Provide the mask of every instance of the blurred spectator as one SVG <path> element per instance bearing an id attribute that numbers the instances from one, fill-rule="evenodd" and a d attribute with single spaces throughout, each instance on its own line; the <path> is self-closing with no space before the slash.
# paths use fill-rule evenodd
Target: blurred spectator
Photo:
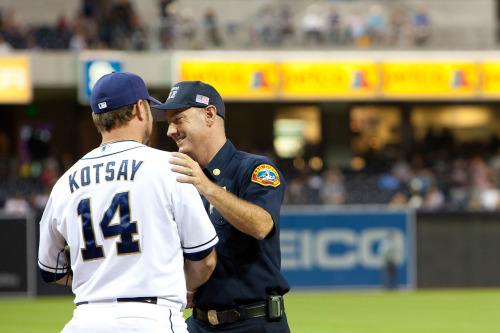
<path id="1" fill-rule="evenodd" d="M 222 41 L 220 36 L 219 27 L 218 21 L 214 10 L 210 8 L 205 11 L 203 19 L 203 27 L 206 40 L 209 46 L 215 46 L 217 47 L 222 45 Z"/>
<path id="2" fill-rule="evenodd" d="M 85 33 L 81 30 L 75 30 L 75 31 L 69 42 L 69 49 L 73 51 L 78 52 L 87 49 L 87 45 L 85 37 Z"/>
<path id="3" fill-rule="evenodd" d="M 30 203 L 33 209 L 37 215 L 41 215 L 43 212 L 48 201 L 52 187 L 53 186 L 45 186 L 39 191 L 36 190 L 32 192 L 31 196 Z"/>
<path id="4" fill-rule="evenodd" d="M 379 175 L 377 184 L 380 191 L 397 191 L 401 189 L 402 188 L 402 184 L 400 180 L 398 178 L 391 174 L 385 173 L 383 173 Z"/>
<path id="5" fill-rule="evenodd" d="M 490 158 L 488 162 L 489 167 L 495 172 L 500 172 L 500 148 L 497 148 L 493 155 Z"/>
<path id="6" fill-rule="evenodd" d="M 396 240 L 396 235 L 394 231 L 389 231 L 382 240 L 379 246 L 379 250 L 382 256 L 383 260 L 383 278 L 382 276 L 383 287 L 386 289 L 396 289 L 398 285 L 397 263 L 398 259 L 401 255 L 401 250 L 397 241 Z"/>
<path id="7" fill-rule="evenodd" d="M 13 51 L 13 47 L 6 41 L 4 39 L 2 34 L 0 32 L 0 55 L 3 54 L 7 54 L 12 52 Z"/>
<path id="8" fill-rule="evenodd" d="M 437 211 L 443 208 L 445 204 L 445 197 L 441 190 L 435 186 L 431 186 L 427 191 L 424 197 L 423 202 L 421 208 L 426 211 Z"/>
<path id="9" fill-rule="evenodd" d="M 330 166 L 323 175 L 324 180 L 323 185 L 320 189 L 320 197 L 323 204 L 334 204 L 336 205 L 345 203 L 346 198 L 344 182 L 344 178 L 338 167 Z"/>
<path id="10" fill-rule="evenodd" d="M 369 12 L 366 23 L 367 27 L 367 33 L 369 40 L 370 45 L 379 45 L 383 43 L 386 27 L 386 20 L 384 16 L 382 7 L 378 4 L 375 4 L 370 7 Z"/>
<path id="11" fill-rule="evenodd" d="M 483 158 L 479 156 L 476 156 L 471 159 L 469 169 L 469 176 L 471 188 L 474 190 L 481 190 L 489 187 L 490 183 L 491 171 L 487 164 Z"/>
<path id="12" fill-rule="evenodd" d="M 39 177 L 40 182 L 43 187 L 48 187 L 52 188 L 55 184 L 55 183 L 60 176 L 59 167 L 59 165 L 57 161 L 54 157 L 48 157 L 48 158 L 44 160 L 41 173 Z"/>
<path id="13" fill-rule="evenodd" d="M 163 18 L 167 18 L 170 17 L 172 4 L 176 1 L 174 0 L 158 0 L 160 16 Z"/>
<path id="14" fill-rule="evenodd" d="M 304 179 L 301 175 L 297 177 L 293 177 L 287 184 L 287 188 L 285 202 L 286 204 L 295 205 L 306 204 L 306 187 Z"/>
<path id="15" fill-rule="evenodd" d="M 276 42 L 277 38 L 278 30 L 278 21 L 274 12 L 273 8 L 268 4 L 264 4 L 257 12 L 253 28 L 254 30 L 253 37 L 253 43 L 259 45 L 263 45 L 267 46 L 272 45 Z"/>
<path id="16" fill-rule="evenodd" d="M 180 10 L 178 23 L 177 26 L 177 45 L 194 49 L 199 48 L 197 44 L 197 24 L 195 20 L 193 9 L 190 7 L 186 7 Z"/>
<path id="17" fill-rule="evenodd" d="M 45 36 L 44 41 L 40 46 L 45 49 L 68 49 L 70 41 L 72 37 L 72 33 L 66 16 L 62 15 L 57 19 L 57 22 L 55 28 L 47 27 L 47 32 Z"/>
<path id="18" fill-rule="evenodd" d="M 2 11 L 2 30 L 1 32 L 5 41 L 15 49 L 23 49 L 27 48 L 28 44 L 28 27 L 26 26 L 17 19 L 17 16 L 14 10 L 11 9 L 6 12 Z"/>
<path id="19" fill-rule="evenodd" d="M 500 190 L 493 185 L 494 184 L 490 184 L 486 187 L 473 193 L 473 197 L 477 195 L 478 202 L 480 206 L 478 207 L 482 210 L 490 211 L 494 211 L 499 208 L 500 198 Z"/>
<path id="20" fill-rule="evenodd" d="M 409 200 L 408 196 L 404 193 L 400 191 L 397 191 L 392 197 L 389 202 L 389 205 L 395 207 L 407 206 L 409 202 Z"/>
<path id="21" fill-rule="evenodd" d="M 348 34 L 350 41 L 356 45 L 361 47 L 365 47 L 369 45 L 369 40 L 367 34 L 367 28 L 365 19 L 362 13 L 359 9 L 355 9 L 347 18 L 346 21 L 348 30 Z"/>
<path id="22" fill-rule="evenodd" d="M 87 18 L 93 18 L 98 8 L 98 7 L 96 2 L 100 0 L 83 0 L 82 2 L 82 6 L 81 13 Z"/>
<path id="23" fill-rule="evenodd" d="M 307 197 L 306 203 L 309 204 L 321 204 L 322 202 L 320 195 L 322 189 L 324 184 L 323 179 L 320 175 L 316 174 L 313 174 L 308 176 L 307 183 L 307 192 L 306 199 Z"/>
<path id="24" fill-rule="evenodd" d="M 336 7 L 331 7 L 326 17 L 326 28 L 328 35 L 328 41 L 333 44 L 342 44 L 342 35 L 343 33 L 342 28 L 341 15 Z"/>
<path id="25" fill-rule="evenodd" d="M 454 158 L 451 163 L 451 169 L 448 177 L 446 181 L 447 186 L 450 192 L 449 194 L 451 198 L 452 203 L 455 202 L 460 205 L 463 204 L 467 196 L 466 191 L 466 187 L 468 184 L 469 179 L 468 170 L 468 161 L 463 158 Z"/>
<path id="26" fill-rule="evenodd" d="M 160 0 L 159 2 L 161 19 L 159 36 L 160 40 L 160 47 L 163 49 L 169 49 L 174 47 L 175 37 L 175 26 L 177 11 L 177 6 L 174 0 Z"/>
<path id="27" fill-rule="evenodd" d="M 113 37 L 111 40 L 111 47 L 118 49 L 141 49 L 143 45 L 141 41 L 133 43 L 135 37 L 136 39 L 138 33 L 140 36 L 140 22 L 131 4 L 128 0 L 118 0 L 111 9 L 112 14 L 111 27 L 111 32 Z"/>
<path id="28" fill-rule="evenodd" d="M 402 183 L 405 184 L 411 179 L 413 171 L 412 170 L 411 166 L 404 158 L 400 157 L 399 159 L 395 161 L 391 168 L 391 174 Z"/>
<path id="29" fill-rule="evenodd" d="M 413 188 L 411 188 L 411 192 L 410 197 L 408 201 L 408 205 L 413 208 L 418 210 L 419 209 L 421 208 L 423 203 L 423 199 L 421 191 Z"/>
<path id="30" fill-rule="evenodd" d="M 289 5 L 283 4 L 280 9 L 278 17 L 277 28 L 277 39 L 276 41 L 277 45 L 280 45 L 289 41 L 289 40 L 293 40 L 295 33 L 294 17 L 293 12 Z"/>
<path id="31" fill-rule="evenodd" d="M 304 36 L 304 41 L 305 45 L 319 45 L 323 44 L 324 40 L 324 36 L 326 28 L 325 22 L 320 9 L 317 4 L 312 4 L 314 5 L 310 5 L 308 9 L 302 20 L 302 29 Z"/>
<path id="32" fill-rule="evenodd" d="M 30 211 L 30 206 L 28 202 L 25 198 L 23 193 L 20 191 L 16 191 L 14 196 L 9 198 L 5 201 L 4 212 L 9 215 L 10 215 L 22 216 L 28 214 Z"/>
<path id="33" fill-rule="evenodd" d="M 419 6 L 413 16 L 413 27 L 412 25 L 413 33 L 413 43 L 418 46 L 422 46 L 427 44 L 431 34 L 431 30 L 430 19 L 426 9 L 424 6 Z"/>
<path id="34" fill-rule="evenodd" d="M 401 3 L 397 2 L 392 5 L 390 9 L 388 21 L 390 34 L 389 37 L 389 45 L 405 45 L 408 43 L 407 36 L 407 31 L 409 22 L 408 13 L 405 7 Z"/>

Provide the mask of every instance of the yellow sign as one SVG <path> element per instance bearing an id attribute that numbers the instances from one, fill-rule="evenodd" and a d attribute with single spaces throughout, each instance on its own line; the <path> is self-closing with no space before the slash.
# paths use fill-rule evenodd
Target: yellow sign
<path id="1" fill-rule="evenodd" d="M 434 62 L 414 62 L 402 61 L 400 62 L 388 62 L 382 64 L 382 75 L 383 85 L 382 87 L 383 97 L 390 98 L 425 98 L 473 97 L 477 94 L 479 79 L 477 63 L 471 62 L 456 62 L 452 61 Z"/>
<path id="2" fill-rule="evenodd" d="M 280 65 L 280 70 L 282 77 L 282 89 L 283 97 L 295 99 L 312 98 L 316 99 L 320 98 L 325 99 L 361 98 L 374 97 L 379 87 L 379 74 L 378 65 L 373 62 L 310 62 L 285 62 Z"/>
<path id="3" fill-rule="evenodd" d="M 500 97 L 500 59 L 497 61 L 487 61 L 483 62 L 480 66 L 480 70 L 482 75 L 482 82 L 481 91 L 483 96 L 488 97 Z"/>
<path id="4" fill-rule="evenodd" d="M 200 61 L 188 61 L 182 61 L 180 68 L 180 76 L 179 81 L 194 80 L 199 80 L 209 84 L 215 87 L 225 100 L 233 99 L 275 99 L 278 88 L 278 77 L 277 66 L 273 61 L 253 62 L 240 62 L 218 61 L 211 62 L 206 60 Z"/>
<path id="5" fill-rule="evenodd" d="M 30 63 L 28 57 L 14 56 L 6 56 L 4 57 L 0 57 L 0 104 L 22 104 L 31 102 L 33 95 L 33 91 L 31 79 Z"/>

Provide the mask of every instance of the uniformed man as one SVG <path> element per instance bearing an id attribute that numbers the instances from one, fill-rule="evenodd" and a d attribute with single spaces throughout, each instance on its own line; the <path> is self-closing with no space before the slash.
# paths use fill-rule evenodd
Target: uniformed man
<path id="1" fill-rule="evenodd" d="M 218 241 L 216 231 L 203 208 L 203 204 L 195 187 L 177 182 L 175 173 L 167 169 L 170 153 L 148 147 L 153 122 L 149 102 L 160 103 L 150 96 L 142 79 L 133 73 L 113 73 L 101 77 L 92 90 L 91 99 L 93 121 L 102 137 L 102 144 L 85 155 L 58 180 L 52 191 L 40 223 L 39 266 L 45 282 L 72 283 L 76 306 L 73 318 L 64 328 L 63 333 L 98 332 L 187 332 L 181 309 L 187 302 L 187 290 L 197 288 L 205 282 L 215 266 L 216 256 L 213 247 Z M 60 252 L 66 242 L 70 247 L 73 276 L 67 280 L 68 271 L 64 257 Z"/>
<path id="2" fill-rule="evenodd" d="M 220 95 L 212 86 L 199 81 L 184 81 L 174 85 L 165 103 L 154 107 L 153 114 L 156 120 L 166 119 L 169 123 L 167 135 L 175 140 L 180 152 L 172 154 L 172 171 L 184 174 L 177 178 L 179 182 L 194 184 L 201 195 L 207 211 L 219 237 L 217 248 L 218 261 L 214 272 L 207 282 L 197 290 L 188 291 L 188 306 L 194 306 L 192 316 L 187 319 L 189 332 L 290 332 L 284 310 L 283 296 L 290 288 L 280 271 L 280 208 L 284 197 L 285 185 L 281 174 L 268 158 L 238 151 L 225 135 L 225 105 Z"/>

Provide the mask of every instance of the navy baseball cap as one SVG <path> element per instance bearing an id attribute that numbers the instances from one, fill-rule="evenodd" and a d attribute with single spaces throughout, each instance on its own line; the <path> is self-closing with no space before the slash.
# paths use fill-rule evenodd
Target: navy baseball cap
<path id="1" fill-rule="evenodd" d="M 151 97 L 142 78 L 135 74 L 124 72 L 112 72 L 101 77 L 94 86 L 91 93 L 91 106 L 94 114 L 98 114 L 103 113 L 117 109 L 121 107 L 137 103 L 138 100 L 148 100 L 159 105 L 161 102 Z"/>
<path id="2" fill-rule="evenodd" d="M 210 105 L 215 106 L 218 115 L 225 119 L 225 105 L 220 95 L 214 87 L 200 81 L 182 81 L 173 86 L 165 103 L 151 107 L 158 110 L 162 110 L 162 112 L 156 111 L 153 112 L 153 119 L 156 121 L 166 121 L 166 114 L 165 110 L 175 110 L 193 107 L 200 107 L 204 108 Z"/>

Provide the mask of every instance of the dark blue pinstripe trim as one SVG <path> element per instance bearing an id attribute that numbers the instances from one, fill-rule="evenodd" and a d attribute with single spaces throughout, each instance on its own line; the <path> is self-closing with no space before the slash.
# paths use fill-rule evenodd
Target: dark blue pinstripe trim
<path id="1" fill-rule="evenodd" d="M 50 283 L 54 282 L 63 278 L 68 274 L 67 272 L 61 273 L 56 273 L 48 272 L 40 268 L 39 269 L 42 278 L 45 282 Z"/>
<path id="2" fill-rule="evenodd" d="M 38 259 L 39 264 L 46 268 L 52 269 L 55 270 L 61 270 L 63 269 L 59 269 L 56 267 L 52 267 L 45 265 L 39 260 Z"/>
<path id="3" fill-rule="evenodd" d="M 211 242 L 216 238 L 217 238 L 217 235 L 209 241 L 206 242 L 206 243 L 193 247 L 183 247 L 183 249 L 195 249 L 203 246 Z"/>
<path id="4" fill-rule="evenodd" d="M 143 148 L 147 146 L 138 146 L 136 147 L 130 148 L 128 149 L 113 153 L 96 157 L 83 158 L 80 160 L 88 160 L 101 158 L 109 156 L 116 154 L 117 154 L 134 149 L 139 148 Z"/>
<path id="5" fill-rule="evenodd" d="M 207 257 L 212 251 L 213 247 L 211 247 L 207 249 L 199 252 L 191 253 L 184 253 L 184 257 L 192 261 L 199 261 Z"/>
<path id="6" fill-rule="evenodd" d="M 172 319 L 172 310 L 169 309 L 170 314 L 169 318 L 171 325 L 171 331 L 174 333 L 173 324 L 171 317 Z"/>

